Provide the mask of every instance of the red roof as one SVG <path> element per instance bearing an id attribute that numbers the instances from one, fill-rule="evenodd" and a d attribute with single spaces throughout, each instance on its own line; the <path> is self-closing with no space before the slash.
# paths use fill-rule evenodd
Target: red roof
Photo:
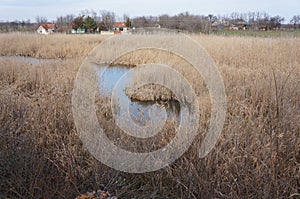
<path id="1" fill-rule="evenodd" d="M 116 22 L 116 24 L 115 22 L 113 26 L 116 27 L 121 28 L 124 27 L 122 28 L 126 27 L 124 23 L 122 22 Z"/>
<path id="2" fill-rule="evenodd" d="M 40 24 L 40 26 L 41 26 L 47 30 L 50 29 L 55 29 L 56 27 L 57 26 L 53 23 L 48 23 L 44 24 Z"/>

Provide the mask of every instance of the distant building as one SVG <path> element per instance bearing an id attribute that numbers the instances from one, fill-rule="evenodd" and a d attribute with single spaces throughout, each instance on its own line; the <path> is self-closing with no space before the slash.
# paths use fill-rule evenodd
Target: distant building
<path id="1" fill-rule="evenodd" d="M 115 24 L 114 22 L 113 28 L 114 34 L 130 34 L 130 28 L 126 26 L 123 22 L 116 22 Z"/>
<path id="2" fill-rule="evenodd" d="M 236 23 L 235 26 L 238 27 L 238 30 L 249 30 L 250 26 L 250 23 L 248 23 L 244 21 L 240 21 Z"/>
<path id="3" fill-rule="evenodd" d="M 73 29 L 71 31 L 72 34 L 85 34 L 86 33 L 86 29 L 84 29 L 78 28 L 77 30 Z"/>
<path id="4" fill-rule="evenodd" d="M 155 24 L 155 26 L 153 27 L 157 28 L 161 28 L 161 25 L 159 24 Z"/>
<path id="5" fill-rule="evenodd" d="M 212 27 L 213 32 L 214 31 L 223 30 L 249 30 L 251 26 L 249 25 L 251 24 L 244 21 L 237 21 L 233 22 L 225 21 L 215 21 L 217 22 L 213 22 L 211 27 Z"/>
<path id="6" fill-rule="evenodd" d="M 115 33 L 111 31 L 100 31 L 100 34 L 103 35 L 113 35 Z"/>
<path id="7" fill-rule="evenodd" d="M 38 34 L 42 34 L 46 35 L 51 34 L 57 31 L 57 27 L 56 24 L 52 23 L 47 23 L 43 24 L 39 24 L 41 25 L 36 29 L 38 30 L 36 30 Z"/>
<path id="8" fill-rule="evenodd" d="M 239 30 L 239 26 L 235 24 L 231 24 L 229 27 L 229 30 Z"/>

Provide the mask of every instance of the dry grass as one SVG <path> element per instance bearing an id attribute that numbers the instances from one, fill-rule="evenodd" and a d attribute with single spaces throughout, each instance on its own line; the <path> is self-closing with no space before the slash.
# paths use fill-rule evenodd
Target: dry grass
<path id="1" fill-rule="evenodd" d="M 92 35 L 70 35 L 58 34 L 46 36 L 41 35 L 18 33 L 11 33 L 7 34 L 1 34 L 1 45 L 0 56 L 9 56 L 14 55 L 23 56 L 27 56 L 39 58 L 55 59 L 60 58 L 74 58 L 83 56 L 88 54 L 96 44 L 98 44 L 104 39 L 108 36 Z"/>
<path id="2" fill-rule="evenodd" d="M 129 53 L 122 56 L 115 60 L 113 64 L 120 63 L 131 66 L 142 65 L 156 63 L 164 64 L 170 66 L 184 76 L 194 89 L 195 93 L 199 96 L 203 96 L 204 94 L 208 94 L 205 84 L 201 77 L 195 69 L 188 63 L 182 58 L 172 53 L 166 51 L 160 50 L 152 50 L 144 49 L 142 50 L 134 51 L 133 53 Z M 163 100 L 178 100 L 174 93 L 171 92 L 168 88 L 157 85 L 150 84 L 144 86 L 140 88 L 137 86 L 147 78 L 147 74 L 144 74 L 140 72 L 139 74 L 133 75 L 133 77 L 129 87 L 125 91 L 127 96 L 134 100 L 144 101 Z M 167 81 L 174 87 L 180 87 L 181 82 L 174 78 L 171 80 L 169 73 L 164 74 L 163 71 L 160 71 L 160 76 Z M 143 57 L 143 59 L 139 58 Z"/>
<path id="3" fill-rule="evenodd" d="M 192 38 L 204 46 L 215 61 L 224 79 L 228 101 L 227 117 L 221 138 L 213 151 L 204 159 L 198 159 L 198 150 L 202 137 L 198 137 L 188 151 L 172 165 L 157 172 L 142 174 L 129 174 L 116 171 L 96 161 L 82 146 L 74 125 L 71 108 L 71 93 L 77 70 L 86 54 L 104 38 L 99 36 L 54 35 L 47 37 L 34 35 L 2 34 L 0 40 L 2 45 L 0 55 L 23 55 L 44 58 L 70 58 L 63 61 L 50 63 L 46 66 L 38 63 L 25 63 L 17 60 L 7 61 L 0 60 L 0 197 L 37 198 L 72 198 L 78 193 L 93 189 L 104 188 L 121 198 L 294 198 L 299 197 L 300 175 L 299 177 L 300 159 L 300 40 L 296 38 L 250 38 L 192 35 Z M 98 109 L 99 119 L 107 123 L 106 128 L 115 133 L 109 109 L 104 102 Z M 202 130 L 200 134 L 207 128 L 209 117 L 209 109 L 204 105 L 209 103 L 209 99 L 204 99 L 205 103 L 200 106 Z"/>

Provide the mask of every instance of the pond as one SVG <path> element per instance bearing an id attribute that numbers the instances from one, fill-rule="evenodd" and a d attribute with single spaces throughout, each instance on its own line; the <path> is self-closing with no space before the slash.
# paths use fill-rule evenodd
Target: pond
<path id="1" fill-rule="evenodd" d="M 180 119 L 180 106 L 179 102 L 175 101 L 150 101 L 144 102 L 140 101 L 132 100 L 125 94 L 125 89 L 129 86 L 128 82 L 130 82 L 131 77 L 127 75 L 128 80 L 126 84 L 125 82 L 120 83 L 116 86 L 121 77 L 128 73 L 132 68 L 124 66 L 115 66 L 103 67 L 98 65 L 96 66 L 99 77 L 98 85 L 99 87 L 99 94 L 106 97 L 107 99 L 111 99 L 112 91 L 115 88 L 114 94 L 117 95 L 118 101 L 123 105 L 128 104 L 130 115 L 132 120 L 142 126 L 146 126 L 151 119 L 151 123 L 156 122 L 160 123 L 163 117 L 161 112 L 165 109 L 167 119 L 173 119 L 178 122 Z M 115 113 L 122 118 L 122 111 Z"/>
<path id="2" fill-rule="evenodd" d="M 37 64 L 45 64 L 53 62 L 59 62 L 64 60 L 62 59 L 50 59 L 36 58 L 32 57 L 18 56 L 0 56 L 0 60 L 3 61 L 18 61 L 26 63 Z"/>

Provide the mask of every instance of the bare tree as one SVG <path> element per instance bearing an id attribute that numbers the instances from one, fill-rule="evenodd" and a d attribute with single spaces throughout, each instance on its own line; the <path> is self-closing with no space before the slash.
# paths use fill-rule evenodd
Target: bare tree
<path id="1" fill-rule="evenodd" d="M 74 22 L 75 16 L 71 14 L 69 14 L 65 16 L 61 16 L 57 17 L 56 22 L 57 27 L 58 25 L 58 31 L 61 32 L 66 32 L 70 31 L 72 24 L 73 20 Z"/>
<path id="2" fill-rule="evenodd" d="M 130 27 L 132 27 L 132 22 L 130 18 L 127 14 L 124 14 L 122 20 L 124 23 L 125 21 L 125 26 Z"/>
<path id="3" fill-rule="evenodd" d="M 83 22 L 84 17 L 83 19 L 84 16 L 78 16 L 80 17 L 75 18 L 72 23 L 72 28 L 76 30 L 84 28 L 84 20 Z"/>
<path id="4" fill-rule="evenodd" d="M 290 21 L 291 25 L 292 23 L 295 30 L 296 29 L 300 28 L 300 15 L 295 15 L 295 17 L 294 15 Z"/>
<path id="5" fill-rule="evenodd" d="M 113 26 L 113 25 L 116 21 L 116 14 L 113 12 L 105 10 L 101 10 L 100 13 L 101 19 L 101 23 L 102 29 L 107 30 L 112 30 Z"/>
<path id="6" fill-rule="evenodd" d="M 143 16 L 141 17 L 134 17 L 136 18 L 132 19 L 132 23 L 134 27 L 154 27 L 159 23 L 159 19 L 158 17 L 150 16 Z"/>
<path id="7" fill-rule="evenodd" d="M 162 25 L 160 26 L 165 28 L 168 27 L 168 23 L 170 16 L 166 14 L 160 16 L 159 16 L 158 20 L 159 18 L 159 24 Z"/>
<path id="8" fill-rule="evenodd" d="M 282 22 L 284 22 L 284 18 L 278 15 L 277 16 L 271 17 L 269 23 L 269 29 L 273 30 L 274 29 L 280 29 Z"/>
<path id="9" fill-rule="evenodd" d="M 173 29 L 177 29 L 190 32 L 208 32 L 210 26 L 209 25 L 209 17 L 201 15 L 194 15 L 187 12 L 186 12 L 173 16 L 165 15 L 161 15 L 159 18 L 159 23 L 162 27 L 167 28 Z M 215 18 L 217 17 L 212 16 L 212 21 L 217 19 Z"/>
<path id="10" fill-rule="evenodd" d="M 100 23 L 101 21 L 101 17 L 99 16 L 98 15 L 96 11 L 92 9 L 87 9 L 80 11 L 80 15 L 83 16 L 88 16 L 92 18 L 96 23 Z"/>
<path id="11" fill-rule="evenodd" d="M 47 23 L 47 18 L 45 17 L 37 16 L 35 17 L 37 24 Z"/>
<path id="12" fill-rule="evenodd" d="M 22 20 L 22 21 L 4 22 L 0 22 L 0 33 L 5 32 L 23 31 L 25 32 L 28 31 L 32 32 L 33 31 L 36 29 L 36 24 L 30 22 L 30 20 Z"/>

